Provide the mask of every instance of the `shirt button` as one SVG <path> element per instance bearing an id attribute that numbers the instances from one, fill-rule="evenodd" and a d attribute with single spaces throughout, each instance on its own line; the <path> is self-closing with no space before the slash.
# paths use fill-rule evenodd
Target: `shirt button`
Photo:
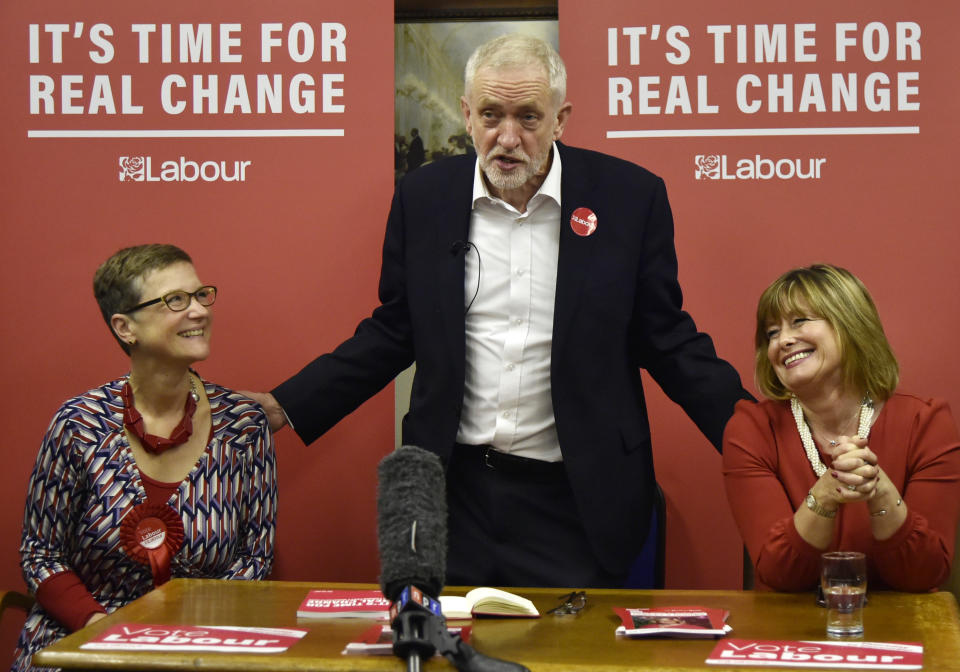
<path id="1" fill-rule="evenodd" d="M 525 269 L 519 268 L 516 270 L 516 274 L 518 277 L 522 277 L 524 275 L 525 271 Z"/>
<path id="2" fill-rule="evenodd" d="M 504 418 L 509 419 L 511 414 L 510 415 L 510 411 L 504 411 L 502 415 Z"/>
<path id="3" fill-rule="evenodd" d="M 506 366 L 506 370 L 509 371 L 513 371 L 515 367 L 516 366 L 512 363 L 508 363 Z"/>
<path id="4" fill-rule="evenodd" d="M 523 322 L 522 318 L 518 318 L 515 320 L 515 324 L 517 325 L 521 325 Z"/>

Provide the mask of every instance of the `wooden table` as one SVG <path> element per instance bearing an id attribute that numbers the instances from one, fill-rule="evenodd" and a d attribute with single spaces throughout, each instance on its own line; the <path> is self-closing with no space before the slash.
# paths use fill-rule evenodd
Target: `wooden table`
<path id="1" fill-rule="evenodd" d="M 311 588 L 367 588 L 371 585 L 176 579 L 104 619 L 52 645 L 34 657 L 34 665 L 91 670 L 230 670 L 283 672 L 297 670 L 405 670 L 401 661 L 391 656 L 342 656 L 343 646 L 369 627 L 372 621 L 353 619 L 297 621 L 296 609 Z M 783 640 L 825 640 L 825 610 L 815 606 L 813 595 L 730 591 L 661 591 L 589 590 L 587 607 L 576 617 L 544 616 L 538 619 L 474 619 L 471 643 L 481 653 L 522 663 L 533 672 L 542 672 L 711 669 L 719 670 L 758 669 L 706 666 L 704 662 L 717 640 L 628 640 L 614 637 L 614 629 L 619 623 L 611 607 L 703 606 L 730 609 L 731 638 Z M 108 628 L 122 623 L 283 627 L 298 627 L 310 630 L 304 638 L 283 654 L 248 654 L 106 651 L 81 650 L 79 646 Z M 873 592 L 864 613 L 866 641 L 915 641 L 924 645 L 924 670 L 960 670 L 960 625 L 956 600 L 951 593 L 916 594 Z M 529 597 L 543 613 L 554 606 L 562 589 L 524 589 L 514 591 Z M 424 670 L 453 670 L 447 661 L 439 657 L 426 663 Z M 448 588 L 445 593 L 462 594 L 463 590 Z"/>

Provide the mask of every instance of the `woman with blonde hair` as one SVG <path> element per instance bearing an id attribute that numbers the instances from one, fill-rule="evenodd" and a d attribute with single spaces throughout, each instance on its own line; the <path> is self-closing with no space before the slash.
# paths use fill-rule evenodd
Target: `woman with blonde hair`
<path id="1" fill-rule="evenodd" d="M 907 591 L 935 590 L 949 575 L 960 508 L 960 435 L 945 401 L 898 392 L 898 365 L 883 330 L 874 302 L 863 284 L 849 270 L 821 264 L 786 272 L 763 292 L 758 305 L 755 337 L 757 386 L 767 399 L 757 404 L 740 402 L 725 430 L 723 446 L 724 477 L 728 499 L 751 558 L 758 587 L 794 592 L 818 585 L 820 554 L 828 549 L 866 552 L 870 586 Z"/>

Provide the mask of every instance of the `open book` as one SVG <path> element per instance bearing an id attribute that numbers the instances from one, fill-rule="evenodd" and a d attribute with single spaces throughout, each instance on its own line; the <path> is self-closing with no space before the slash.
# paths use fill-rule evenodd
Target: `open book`
<path id="1" fill-rule="evenodd" d="M 529 600 L 513 593 L 490 587 L 479 587 L 470 591 L 464 596 L 442 595 L 439 599 L 444 616 L 449 619 L 469 619 L 475 616 L 536 617 L 540 615 L 534 604 Z"/>

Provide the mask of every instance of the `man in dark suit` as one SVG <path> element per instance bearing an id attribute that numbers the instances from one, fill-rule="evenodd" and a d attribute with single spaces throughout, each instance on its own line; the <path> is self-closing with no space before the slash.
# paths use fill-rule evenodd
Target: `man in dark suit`
<path id="1" fill-rule="evenodd" d="M 540 40 L 511 34 L 482 45 L 469 60 L 461 107 L 478 155 L 452 157 L 412 172 L 397 187 L 387 225 L 379 290 L 381 305 L 332 353 L 319 357 L 268 395 L 258 395 L 276 427 L 289 419 L 303 440 L 310 443 L 416 361 L 410 408 L 403 421 L 403 442 L 436 452 L 446 464 L 449 511 L 448 583 L 475 585 L 621 586 L 645 538 L 655 485 L 650 435 L 639 369 L 645 368 L 719 449 L 723 429 L 737 400 L 747 396 L 734 369 L 716 355 L 712 342 L 682 309 L 671 214 L 663 181 L 636 164 L 558 143 L 572 107 L 565 99 L 565 69 L 556 51 Z"/>

